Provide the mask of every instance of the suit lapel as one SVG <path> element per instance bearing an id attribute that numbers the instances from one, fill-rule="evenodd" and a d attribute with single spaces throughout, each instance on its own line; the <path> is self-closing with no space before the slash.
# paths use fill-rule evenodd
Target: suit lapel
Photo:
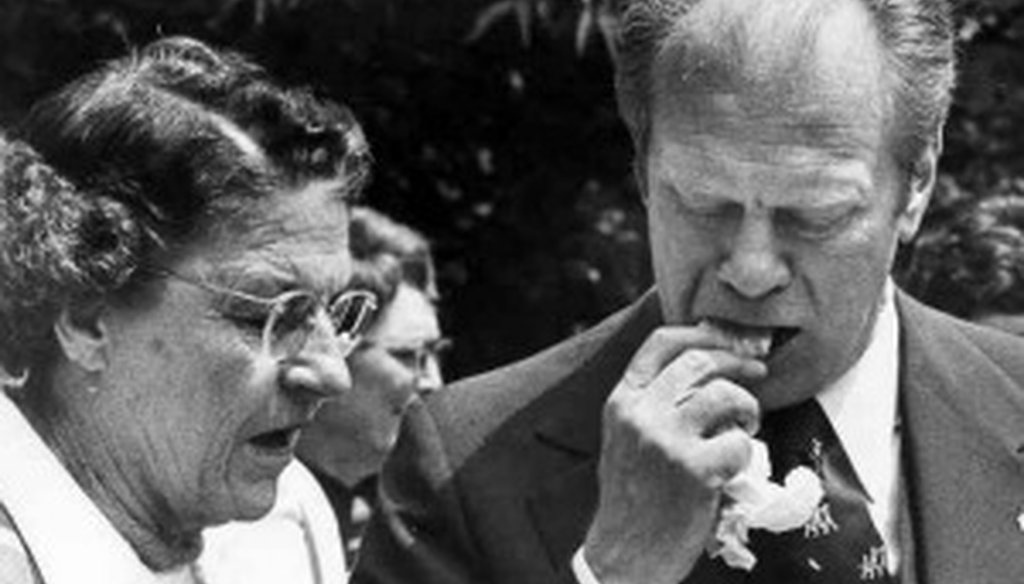
<path id="1" fill-rule="evenodd" d="M 919 582 L 930 584 L 973 582 L 1017 582 L 1024 573 L 1024 536 L 1016 519 L 1024 509 L 1024 466 L 1020 457 L 1024 449 L 1024 399 L 1019 386 L 1000 369 L 958 326 L 905 297 L 900 298 L 901 330 L 901 407 L 904 466 L 908 483 L 906 491 L 916 553 L 913 567 Z"/>
<path id="2" fill-rule="evenodd" d="M 599 454 L 601 437 L 601 414 L 605 400 L 618 381 L 633 355 L 648 335 L 662 321 L 656 294 L 649 292 L 644 298 L 603 325 L 609 328 L 597 349 L 581 356 L 577 362 L 565 365 L 577 370 L 558 387 L 550 389 L 555 401 L 547 406 L 552 413 L 542 418 L 535 427 L 537 446 L 552 456 L 560 458 L 559 469 L 538 485 L 527 497 L 529 513 L 555 567 L 563 570 L 581 543 L 596 507 L 597 495 L 596 467 Z"/>

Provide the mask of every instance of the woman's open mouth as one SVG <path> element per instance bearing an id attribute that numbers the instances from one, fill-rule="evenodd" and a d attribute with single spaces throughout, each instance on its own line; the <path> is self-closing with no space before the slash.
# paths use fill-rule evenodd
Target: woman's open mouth
<path id="1" fill-rule="evenodd" d="M 258 434 L 249 439 L 247 442 L 263 453 L 274 455 L 289 455 L 293 452 L 301 434 L 301 427 L 297 425 L 278 429 Z"/>

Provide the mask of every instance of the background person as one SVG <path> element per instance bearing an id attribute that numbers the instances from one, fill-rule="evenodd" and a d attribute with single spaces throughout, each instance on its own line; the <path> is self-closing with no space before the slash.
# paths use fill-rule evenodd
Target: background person
<path id="1" fill-rule="evenodd" d="M 913 244 L 909 265 L 899 277 L 906 290 L 924 303 L 954 315 L 998 328 L 1017 335 L 1024 335 L 1024 197 L 1017 195 L 998 195 L 968 201 L 949 214 L 949 219 L 920 234 Z"/>
<path id="2" fill-rule="evenodd" d="M 421 234 L 367 207 L 354 207 L 352 213 L 349 244 L 354 259 L 353 283 L 375 292 L 382 305 L 362 341 L 348 359 L 353 385 L 351 392 L 321 408 L 314 423 L 304 434 L 298 448 L 298 455 L 313 471 L 334 507 L 350 560 L 356 556 L 363 528 L 375 503 L 376 477 L 396 438 L 401 415 L 414 395 L 432 392 L 442 386 L 439 353 L 446 341 L 442 336 L 438 316 L 435 274 L 429 244 Z"/>
<path id="3" fill-rule="evenodd" d="M 929 310 L 894 288 L 889 275 L 898 242 L 909 240 L 918 228 L 933 186 L 952 89 L 955 56 L 950 6 L 936 0 L 626 0 L 618 27 L 617 86 L 620 110 L 637 148 L 636 170 L 646 207 L 656 287 L 645 299 L 587 332 L 525 361 L 457 384 L 409 407 L 398 444 L 381 477 L 382 518 L 371 523 L 354 582 L 586 582 L 656 584 L 747 582 L 1014 582 L 1024 573 L 1024 546 L 1019 523 L 1024 413 L 1024 342 Z M 751 536 L 758 562 L 751 574 L 739 573 L 705 551 L 717 529 L 727 483 L 747 466 L 759 426 L 779 474 L 795 463 L 817 470 L 827 494 L 804 530 Z M 766 348 L 755 353 L 736 350 L 736 338 Z"/>
<path id="4" fill-rule="evenodd" d="M 350 226 L 350 246 L 356 265 L 354 278 L 361 278 L 367 288 L 378 290 L 385 303 L 370 332 L 364 337 L 360 347 L 378 347 L 415 374 L 417 390 L 423 394 L 441 388 L 442 380 L 440 356 L 451 343 L 442 336 L 437 304 L 439 300 L 436 274 L 430 244 L 422 234 L 368 207 L 355 207 Z"/>
<path id="5" fill-rule="evenodd" d="M 26 377 L 23 386 L 0 392 L 0 492 L 3 570 L 19 574 L 15 582 L 138 584 L 149 582 L 205 582 L 195 563 L 203 548 L 202 531 L 227 521 L 260 519 L 274 506 L 280 492 L 279 477 L 293 463 L 296 440 L 324 400 L 349 390 L 351 380 L 343 359 L 357 342 L 372 295 L 350 289 L 351 259 L 345 245 L 350 201 L 360 193 L 369 172 L 367 147 L 359 127 L 346 108 L 314 98 L 310 92 L 279 87 L 248 59 L 186 38 L 166 38 L 82 76 L 36 106 L 19 131 L 24 144 L 3 144 L 0 210 L 0 359 L 7 370 Z M 344 568 L 338 554 L 305 558 L 339 574 Z M 336 536 L 329 512 L 313 516 L 329 525 L 310 534 Z M 335 539 L 319 547 L 337 550 Z"/>

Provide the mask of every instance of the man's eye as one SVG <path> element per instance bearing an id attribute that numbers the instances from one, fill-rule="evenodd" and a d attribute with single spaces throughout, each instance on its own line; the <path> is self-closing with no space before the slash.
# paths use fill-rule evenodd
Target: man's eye
<path id="1" fill-rule="evenodd" d="M 729 218 L 731 214 L 735 214 L 742 211 L 738 206 L 725 203 L 701 200 L 694 200 L 688 201 L 684 200 L 680 202 L 680 208 L 687 216 L 705 220 L 712 220 L 725 219 Z"/>
<path id="2" fill-rule="evenodd" d="M 797 211 L 779 210 L 778 216 L 781 223 L 792 232 L 800 236 L 811 238 L 824 238 L 832 235 L 840 231 L 850 223 L 856 214 L 856 209 L 839 209 L 837 210 L 807 211 Z"/>

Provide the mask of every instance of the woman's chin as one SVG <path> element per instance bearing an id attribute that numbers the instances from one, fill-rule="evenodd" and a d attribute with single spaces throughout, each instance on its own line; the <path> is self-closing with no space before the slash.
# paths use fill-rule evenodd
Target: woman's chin
<path id="1" fill-rule="evenodd" d="M 255 521 L 265 516 L 274 507 L 277 497 L 277 480 L 264 480 L 253 483 L 249 483 L 241 488 L 235 488 L 232 494 L 232 505 L 218 519 L 218 523 L 225 523 L 231 521 Z"/>

